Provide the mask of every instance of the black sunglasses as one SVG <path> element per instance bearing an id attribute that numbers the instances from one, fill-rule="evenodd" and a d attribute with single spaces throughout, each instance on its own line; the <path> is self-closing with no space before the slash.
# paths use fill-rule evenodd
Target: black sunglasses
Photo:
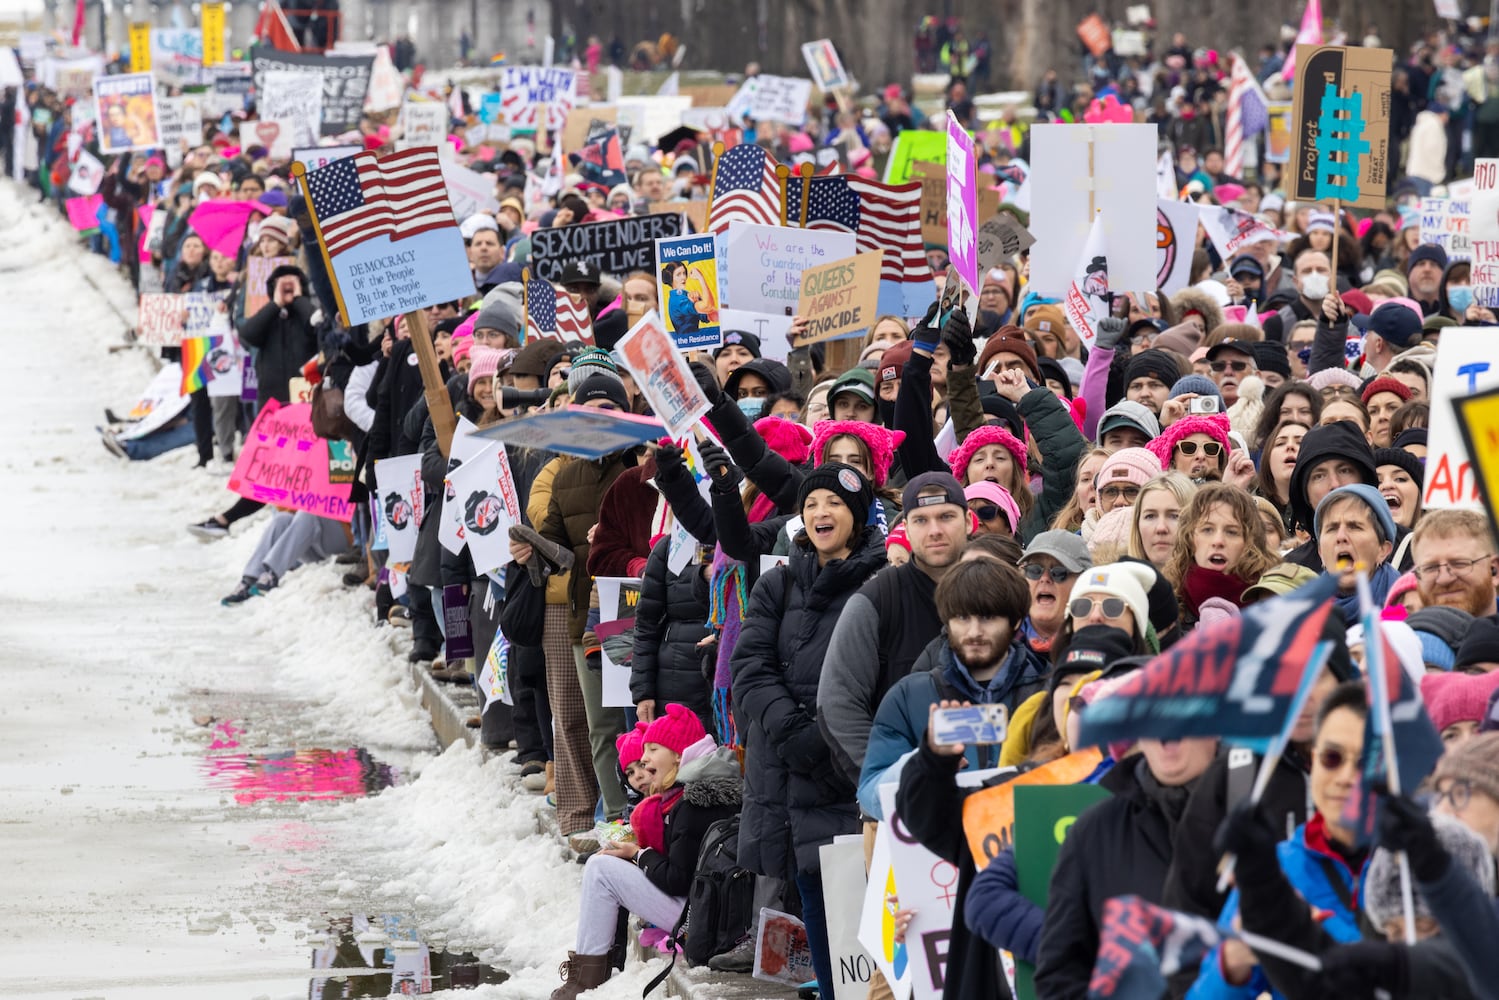
<path id="1" fill-rule="evenodd" d="M 986 522 L 994 520 L 1000 516 L 1002 510 L 996 505 L 983 505 L 969 509 L 981 520 Z"/>
<path id="2" fill-rule="evenodd" d="M 1026 578 L 1031 581 L 1039 581 L 1048 575 L 1053 583 L 1061 584 L 1074 574 L 1065 567 L 1058 565 L 1047 568 L 1037 563 L 1031 563 L 1023 567 L 1023 571 Z"/>
<path id="3" fill-rule="evenodd" d="M 1248 371 L 1250 367 L 1250 363 L 1246 361 L 1234 361 L 1219 360 L 1210 362 L 1210 367 L 1213 372 L 1218 373 L 1222 373 L 1231 368 L 1235 373 L 1242 373 Z"/>
<path id="4" fill-rule="evenodd" d="M 1317 761 L 1324 768 L 1330 771 L 1337 771 L 1341 769 L 1348 763 L 1355 759 L 1352 755 L 1334 747 L 1317 751 Z"/>

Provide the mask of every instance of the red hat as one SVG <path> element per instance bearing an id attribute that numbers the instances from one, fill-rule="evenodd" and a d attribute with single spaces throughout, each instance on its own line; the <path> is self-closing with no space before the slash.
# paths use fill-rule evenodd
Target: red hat
<path id="1" fill-rule="evenodd" d="M 1499 672 L 1474 675 L 1439 672 L 1425 674 L 1420 681 L 1421 695 L 1432 723 L 1439 732 L 1449 726 L 1462 721 L 1483 722 L 1490 696 L 1499 686 Z"/>
<path id="2" fill-rule="evenodd" d="M 679 755 L 706 735 L 704 727 L 695 712 L 677 702 L 666 705 L 665 713 L 650 724 L 643 734 L 643 743 L 663 746 Z"/>
<path id="3" fill-rule="evenodd" d="M 639 762 L 643 754 L 644 735 L 650 724 L 638 720 L 633 730 L 620 734 L 616 739 L 616 746 L 619 757 L 619 764 L 622 770 L 626 769 L 632 764 Z"/>
<path id="4" fill-rule="evenodd" d="M 1380 393 L 1387 392 L 1397 395 L 1404 402 L 1409 402 L 1412 397 L 1411 389 L 1402 382 L 1390 376 L 1380 376 L 1373 379 L 1366 384 L 1361 393 L 1361 401 L 1367 405 L 1372 396 Z"/>
<path id="5" fill-rule="evenodd" d="M 886 547 L 887 551 L 893 546 L 899 546 L 905 548 L 908 553 L 913 550 L 909 541 L 904 523 L 902 523 L 891 529 L 886 539 Z"/>
<path id="6" fill-rule="evenodd" d="M 1025 364 L 1031 379 L 1039 383 L 1044 381 L 1039 369 L 1039 364 L 1035 350 L 1024 337 L 1024 332 L 1015 326 L 1006 326 L 986 342 L 978 360 L 978 372 L 982 378 L 992 360 L 1000 351 L 1015 354 Z"/>

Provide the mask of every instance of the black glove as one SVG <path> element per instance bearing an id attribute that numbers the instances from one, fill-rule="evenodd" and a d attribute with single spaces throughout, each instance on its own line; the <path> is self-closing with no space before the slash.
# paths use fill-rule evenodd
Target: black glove
<path id="1" fill-rule="evenodd" d="M 950 365 L 968 366 L 974 364 L 977 353 L 967 312 L 962 309 L 954 309 L 942 331 L 942 343 L 948 347 L 950 354 Z"/>
<path id="2" fill-rule="evenodd" d="M 698 383 L 711 405 L 717 405 L 723 397 L 723 393 L 713 370 L 706 365 L 699 362 L 691 362 L 689 367 Z"/>
<path id="3" fill-rule="evenodd" d="M 1381 792 L 1378 825 L 1378 843 L 1391 851 L 1404 851 L 1408 856 L 1412 874 L 1416 880 L 1429 884 L 1440 879 L 1451 862 L 1450 857 L 1440 843 L 1427 813 L 1408 797 L 1392 795 Z"/>
<path id="4" fill-rule="evenodd" d="M 682 450 L 674 444 L 666 443 L 658 446 L 655 453 L 655 459 L 657 470 L 656 478 L 658 482 L 672 479 L 682 474 L 685 468 Z"/>
<path id="5" fill-rule="evenodd" d="M 1397 999 L 1409 992 L 1409 960 L 1406 945 L 1369 940 L 1334 947 L 1321 953 L 1323 968 L 1316 981 L 1316 994 L 1321 996 L 1372 1000 L 1377 989 Z"/>
<path id="6" fill-rule="evenodd" d="M 737 491 L 744 478 L 742 471 L 735 465 L 722 447 L 714 442 L 705 440 L 698 448 L 709 476 L 712 481 L 711 488 L 715 492 L 732 493 Z"/>
<path id="7" fill-rule="evenodd" d="M 1108 316 L 1098 321 L 1095 342 L 1095 346 L 1100 349 L 1110 350 L 1116 347 L 1124 335 L 1127 328 L 1126 320 L 1112 316 Z"/>
<path id="8" fill-rule="evenodd" d="M 849 783 L 829 759 L 827 763 L 814 771 L 809 775 L 817 790 L 820 800 L 827 802 L 850 802 L 853 792 Z"/>
<path id="9" fill-rule="evenodd" d="M 1275 847 L 1283 838 L 1262 810 L 1245 799 L 1236 804 L 1220 825 L 1214 839 L 1214 848 L 1220 855 L 1231 853 L 1237 856 L 1236 870 L 1241 877 L 1254 877 L 1255 873 L 1268 871 L 1272 873 L 1280 871 Z"/>
<path id="10" fill-rule="evenodd" d="M 940 312 L 940 302 L 933 302 L 922 321 L 911 331 L 911 339 L 915 347 L 922 349 L 928 352 L 934 352 L 941 342 L 942 338 L 941 331 L 932 325 Z"/>
<path id="11" fill-rule="evenodd" d="M 812 776 L 819 770 L 825 768 L 831 762 L 831 752 L 814 720 L 806 719 L 789 737 L 777 743 L 777 751 L 787 766 L 797 773 Z"/>

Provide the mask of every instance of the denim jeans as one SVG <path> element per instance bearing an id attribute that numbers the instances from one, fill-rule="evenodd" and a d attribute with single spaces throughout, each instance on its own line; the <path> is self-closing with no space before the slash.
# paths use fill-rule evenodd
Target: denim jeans
<path id="1" fill-rule="evenodd" d="M 120 441 L 129 459 L 137 461 L 146 461 L 172 450 L 193 444 L 195 440 L 194 428 L 191 422 L 185 421 L 176 425 L 154 431 L 138 439 Z"/>
<path id="2" fill-rule="evenodd" d="M 834 983 L 827 927 L 821 873 L 798 873 L 794 879 L 802 902 L 802 920 L 805 926 L 814 969 L 817 977 L 819 994 L 824 997 L 833 997 Z"/>

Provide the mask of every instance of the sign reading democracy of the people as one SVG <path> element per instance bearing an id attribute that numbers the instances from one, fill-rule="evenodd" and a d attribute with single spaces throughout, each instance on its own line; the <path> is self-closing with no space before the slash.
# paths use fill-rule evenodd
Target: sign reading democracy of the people
<path id="1" fill-rule="evenodd" d="M 155 84 L 151 73 L 135 73 L 122 75 L 97 77 L 93 82 L 97 113 L 99 152 L 112 155 L 134 150 L 150 149 L 160 145 L 155 98 Z"/>
<path id="2" fill-rule="evenodd" d="M 1388 49 L 1298 44 L 1296 50 L 1291 167 L 1285 174 L 1288 200 L 1304 202 L 1340 201 L 1344 206 L 1383 210 L 1390 163 L 1389 120 L 1393 52 Z"/>
<path id="3" fill-rule="evenodd" d="M 1499 387 L 1499 362 L 1492 347 L 1499 331 L 1494 328 L 1458 326 L 1443 330 L 1431 381 L 1431 410 L 1422 504 L 1428 509 L 1441 507 L 1482 508 L 1478 481 L 1453 404 L 1455 400 Z"/>
<path id="4" fill-rule="evenodd" d="M 577 74 L 573 70 L 555 67 L 505 67 L 501 75 L 499 99 L 505 121 L 511 128 L 556 130 L 565 128 L 568 114 L 576 103 Z"/>
<path id="5" fill-rule="evenodd" d="M 794 346 L 799 347 L 816 342 L 845 336 L 867 329 L 873 325 L 878 301 L 882 251 L 872 251 L 803 271 L 796 315 L 807 318 L 807 327 Z"/>
<path id="6" fill-rule="evenodd" d="M 690 436 L 697 420 L 710 410 L 709 401 L 688 366 L 685 357 L 676 347 L 657 313 L 652 309 L 616 344 L 614 354 L 630 373 L 658 419 L 664 423 L 671 438 L 678 439 Z"/>
<path id="7" fill-rule="evenodd" d="M 791 126 L 800 126 L 805 123 L 812 86 L 812 80 L 761 74 L 747 79 L 729 102 L 728 107 L 731 113 L 739 118 L 757 121 L 778 121 Z"/>
<path id="8" fill-rule="evenodd" d="M 655 273 L 655 241 L 662 238 L 683 235 L 683 216 L 674 214 L 655 214 L 584 224 L 538 229 L 532 234 L 531 270 L 536 278 L 554 282 L 560 281 L 566 263 L 571 260 L 585 262 L 595 273 L 621 276 L 637 270 Z"/>
<path id="9" fill-rule="evenodd" d="M 284 406 L 272 398 L 260 412 L 250 430 L 228 483 L 228 488 L 246 498 L 294 510 L 302 510 L 346 523 L 351 519 L 354 507 L 349 503 L 350 483 L 330 483 L 328 442 L 312 430 L 310 403 L 300 403 Z"/>
<path id="10" fill-rule="evenodd" d="M 256 93 L 263 93 L 264 76 L 268 71 L 285 70 L 319 73 L 322 78 L 321 135 L 332 136 L 357 129 L 362 117 L 374 59 L 373 55 L 357 56 L 322 55 L 289 52 L 256 45 L 251 55 Z"/>

